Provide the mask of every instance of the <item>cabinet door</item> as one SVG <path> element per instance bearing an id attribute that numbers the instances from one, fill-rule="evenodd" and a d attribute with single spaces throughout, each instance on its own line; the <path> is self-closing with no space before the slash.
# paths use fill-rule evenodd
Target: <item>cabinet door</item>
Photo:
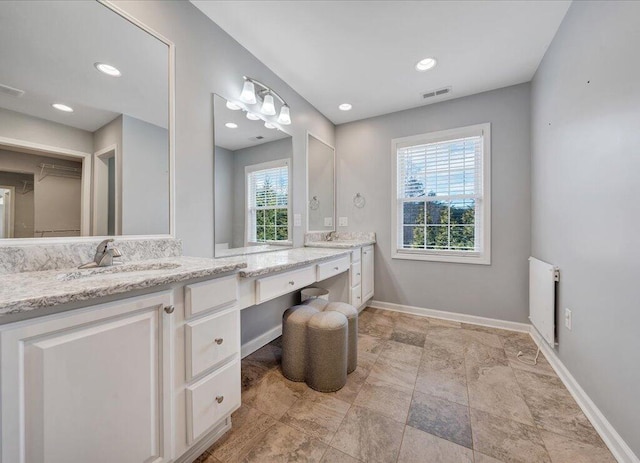
<path id="1" fill-rule="evenodd" d="M 3 462 L 62 463 L 86 461 L 132 463 L 169 461 L 170 401 L 169 382 L 164 380 L 169 373 L 169 350 L 165 348 L 170 315 L 165 314 L 164 307 L 171 303 L 170 293 L 159 296 L 147 296 L 94 307 L 78 315 L 52 316 L 12 332 L 2 333 L 2 361 L 8 360 L 10 369 L 3 381 Z M 4 447 L 6 424 L 20 433 L 18 452 L 14 453 Z M 4 407 L 11 400 L 20 403 L 17 417 Z M 15 366 L 24 373 L 21 380 Z"/>
<path id="2" fill-rule="evenodd" d="M 368 246 L 363 248 L 362 253 L 362 301 L 364 302 L 373 297 L 374 293 L 374 246 Z"/>

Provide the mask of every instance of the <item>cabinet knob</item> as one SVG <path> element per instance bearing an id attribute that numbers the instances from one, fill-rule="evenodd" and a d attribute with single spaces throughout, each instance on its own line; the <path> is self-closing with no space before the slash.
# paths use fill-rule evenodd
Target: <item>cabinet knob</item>
<path id="1" fill-rule="evenodd" d="M 339 267 L 334 267 L 334 270 L 337 270 L 335 271 L 339 270 Z"/>
<path id="2" fill-rule="evenodd" d="M 173 305 L 169 305 L 164 307 L 164 311 L 168 314 L 172 314 L 174 312 L 175 308 Z"/>
<path id="3" fill-rule="evenodd" d="M 218 404 L 222 403 L 224 399 L 224 396 L 217 396 L 215 399 Z"/>
<path id="4" fill-rule="evenodd" d="M 214 340 L 216 344 L 221 345 L 223 342 L 223 338 L 217 338 Z"/>
<path id="5" fill-rule="evenodd" d="M 295 285 L 295 283 L 292 279 L 292 281 L 289 281 L 289 285 L 293 285 L 291 286 Z"/>
<path id="6" fill-rule="evenodd" d="M 362 274 L 358 272 L 357 275 L 358 276 L 360 276 Z"/>

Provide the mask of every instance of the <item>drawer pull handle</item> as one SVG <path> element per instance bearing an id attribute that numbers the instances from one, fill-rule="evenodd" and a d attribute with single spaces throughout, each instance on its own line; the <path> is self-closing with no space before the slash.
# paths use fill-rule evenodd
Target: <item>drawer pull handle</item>
<path id="1" fill-rule="evenodd" d="M 172 314 L 174 312 L 175 308 L 173 305 L 169 305 L 169 306 L 164 307 L 164 311 L 168 314 Z"/>
<path id="2" fill-rule="evenodd" d="M 289 285 L 293 285 L 291 286 L 295 285 L 295 283 L 292 279 L 292 281 L 289 281 Z"/>
<path id="3" fill-rule="evenodd" d="M 214 340 L 216 344 L 221 345 L 223 342 L 223 338 L 217 338 Z"/>
<path id="4" fill-rule="evenodd" d="M 362 274 L 358 272 L 356 275 L 359 276 Z"/>
<path id="5" fill-rule="evenodd" d="M 339 270 L 339 267 L 334 267 L 334 270 L 337 270 L 335 271 Z"/>
<path id="6" fill-rule="evenodd" d="M 222 403 L 224 399 L 224 396 L 217 396 L 215 399 L 218 404 Z"/>

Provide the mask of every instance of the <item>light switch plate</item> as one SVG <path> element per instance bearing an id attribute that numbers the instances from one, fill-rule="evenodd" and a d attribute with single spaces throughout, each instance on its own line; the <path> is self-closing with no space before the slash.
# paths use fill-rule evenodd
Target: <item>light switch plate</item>
<path id="1" fill-rule="evenodd" d="M 342 227 L 347 227 L 348 225 L 348 217 L 339 217 L 339 226 Z"/>
<path id="2" fill-rule="evenodd" d="M 333 225 L 333 218 L 331 217 L 325 217 L 324 220 L 324 226 L 327 227 L 332 227 Z"/>
<path id="3" fill-rule="evenodd" d="M 302 226 L 302 219 L 301 214 L 294 214 L 294 226 L 298 227 Z"/>

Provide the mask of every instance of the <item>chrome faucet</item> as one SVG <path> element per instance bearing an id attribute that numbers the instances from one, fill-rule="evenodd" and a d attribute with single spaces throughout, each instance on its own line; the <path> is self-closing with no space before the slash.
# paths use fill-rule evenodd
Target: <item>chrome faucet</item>
<path id="1" fill-rule="evenodd" d="M 335 238 L 336 233 L 335 231 L 331 231 L 326 234 L 326 241 L 333 241 Z"/>
<path id="2" fill-rule="evenodd" d="M 121 257 L 122 255 L 120 251 L 112 244 L 114 240 L 112 239 L 106 239 L 97 246 L 96 252 L 93 261 L 86 264 L 81 265 L 79 269 L 94 267 L 105 267 L 120 263 L 113 258 Z"/>

